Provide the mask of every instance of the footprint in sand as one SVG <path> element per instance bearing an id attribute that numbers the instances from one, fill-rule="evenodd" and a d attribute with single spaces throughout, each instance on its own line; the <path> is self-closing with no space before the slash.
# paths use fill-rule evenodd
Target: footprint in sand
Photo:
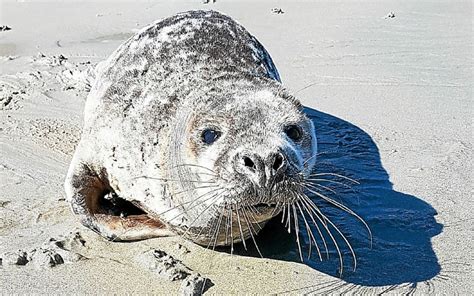
<path id="1" fill-rule="evenodd" d="M 78 232 L 72 232 L 64 237 L 48 239 L 42 246 L 29 250 L 30 251 L 19 250 L 15 252 L 6 252 L 1 255 L 0 260 L 0 264 L 3 268 L 7 268 L 15 266 L 20 266 L 33 265 L 34 267 L 39 269 L 44 268 L 50 268 L 60 264 L 77 262 L 78 261 L 88 259 L 79 253 L 78 252 L 85 247 L 85 241 Z"/>

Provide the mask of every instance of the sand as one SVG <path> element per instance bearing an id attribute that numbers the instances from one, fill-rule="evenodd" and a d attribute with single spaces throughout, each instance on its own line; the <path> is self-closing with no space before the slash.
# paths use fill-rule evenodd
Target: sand
<path id="1" fill-rule="evenodd" d="M 473 134 L 472 3 L 432 1 L 316 2 L 246 2 L 238 4 L 227 1 L 206 4 L 196 1 L 169 3 L 46 2 L 42 3 L 2 1 L 0 5 L 0 25 L 11 28 L 0 33 L 0 253 L 3 259 L 0 269 L 0 291 L 7 294 L 18 293 L 178 294 L 189 283 L 179 280 L 171 281 L 146 268 L 137 258 L 154 250 L 166 252 L 189 270 L 209 279 L 212 284 L 205 291 L 210 294 L 250 293 L 254 294 L 357 293 L 473 294 L 473 181 L 472 156 Z M 188 9 L 215 9 L 231 15 L 260 40 L 271 54 L 286 86 L 295 92 L 304 105 L 321 113 L 309 111 L 321 124 L 317 129 L 323 142 L 322 149 L 336 152 L 328 158 L 335 167 L 343 167 L 361 181 L 356 208 L 374 229 L 374 247 L 366 248 L 366 233 L 357 228 L 350 239 L 355 242 L 359 266 L 355 272 L 348 271 L 337 277 L 337 260 L 300 262 L 282 252 L 262 258 L 212 251 L 175 237 L 128 243 L 107 242 L 78 224 L 64 199 L 63 181 L 81 130 L 84 104 L 96 64 L 107 57 L 115 48 L 140 28 L 153 21 Z M 271 243 L 279 245 L 279 237 Z"/>

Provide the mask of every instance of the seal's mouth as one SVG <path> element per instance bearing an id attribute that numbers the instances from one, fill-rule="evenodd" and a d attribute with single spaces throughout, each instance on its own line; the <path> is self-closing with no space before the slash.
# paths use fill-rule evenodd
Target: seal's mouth
<path id="1" fill-rule="evenodd" d="M 146 215 L 144 211 L 134 204 L 126 200 L 121 198 L 113 192 L 107 192 L 103 197 L 99 199 L 99 205 L 102 212 L 107 215 L 125 217 L 129 216 Z"/>
<path id="2" fill-rule="evenodd" d="M 253 207 L 258 210 L 263 210 L 271 208 L 274 209 L 276 207 L 276 203 L 259 203 L 253 206 Z"/>
<path id="3" fill-rule="evenodd" d="M 277 208 L 277 204 L 275 203 L 259 203 L 252 205 L 247 205 L 242 207 L 237 211 L 242 212 L 249 213 L 251 217 L 251 222 L 254 223 L 260 223 L 265 222 L 269 220 L 278 214 Z M 233 210 L 235 216 L 236 214 L 234 209 L 234 211 Z"/>
<path id="4" fill-rule="evenodd" d="M 271 218 L 275 212 L 276 208 L 276 203 L 259 203 L 253 206 L 245 207 L 250 210 L 257 216 L 261 216 L 262 218 L 266 217 Z"/>
<path id="5" fill-rule="evenodd" d="M 108 216 L 109 225 L 115 222 L 122 223 L 127 223 L 131 225 L 138 226 L 136 227 L 146 225 L 151 227 L 155 227 L 162 228 L 163 224 L 159 219 L 147 212 L 138 204 L 128 201 L 120 197 L 113 192 L 107 192 L 99 201 L 100 213 Z"/>
<path id="6" fill-rule="evenodd" d="M 177 230 L 187 234 L 187 238 L 198 244 L 206 246 L 212 245 L 219 246 L 230 245 L 250 238 L 263 228 L 268 221 L 279 214 L 279 208 L 277 203 L 269 202 L 260 202 L 260 203 L 232 206 L 223 209 L 220 215 L 216 215 L 206 226 L 194 226 L 187 230 Z"/>

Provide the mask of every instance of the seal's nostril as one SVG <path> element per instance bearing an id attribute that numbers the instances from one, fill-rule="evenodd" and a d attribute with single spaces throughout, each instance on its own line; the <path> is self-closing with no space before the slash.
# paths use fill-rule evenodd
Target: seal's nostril
<path id="1" fill-rule="evenodd" d="M 255 167 L 256 169 L 255 164 L 249 157 L 245 156 L 243 157 L 244 163 L 244 165 L 247 167 L 255 169 Z"/>
<path id="2" fill-rule="evenodd" d="M 280 169 L 283 165 L 284 163 L 284 159 L 282 155 L 281 154 L 277 154 L 275 157 L 274 162 L 272 168 L 276 171 Z"/>

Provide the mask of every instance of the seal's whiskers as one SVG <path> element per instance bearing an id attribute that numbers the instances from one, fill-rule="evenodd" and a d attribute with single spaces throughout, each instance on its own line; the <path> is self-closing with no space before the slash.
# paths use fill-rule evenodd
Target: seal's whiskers
<path id="1" fill-rule="evenodd" d="M 343 258 L 342 253 L 338 244 L 331 231 L 326 223 L 322 223 L 326 231 L 326 232 L 330 237 L 337 251 L 339 257 L 340 267 L 339 274 L 342 275 L 343 269 Z M 306 195 L 301 195 L 302 199 L 302 201 L 305 201 L 312 211 L 312 212 L 318 216 L 319 216 L 327 222 L 329 220 Z M 317 212 L 318 214 L 315 213 Z"/>
<path id="2" fill-rule="evenodd" d="M 177 196 L 181 194 L 189 192 L 193 190 L 199 189 L 212 188 L 221 187 L 218 185 L 206 185 L 204 186 L 199 186 L 190 188 L 180 191 L 176 193 L 173 193 L 173 197 Z"/>
<path id="3" fill-rule="evenodd" d="M 241 221 L 240 216 L 240 212 L 238 208 L 236 206 L 235 210 L 237 214 L 237 219 L 239 226 L 240 237 L 245 250 L 247 251 L 247 248 L 243 233 Z"/>
<path id="4" fill-rule="evenodd" d="M 248 214 L 255 222 L 255 223 L 259 229 L 260 230 L 262 230 L 262 228 L 259 224 L 255 216 L 257 213 L 258 215 L 258 210 L 252 205 L 248 203 L 245 203 L 245 207 L 247 207 L 249 211 L 248 210 Z"/>
<path id="5" fill-rule="evenodd" d="M 231 245 L 231 255 L 233 254 L 234 248 L 234 244 L 233 246 L 234 241 L 233 234 L 233 213 L 232 208 L 233 207 L 229 208 L 230 224 L 230 229 Z"/>
<path id="6" fill-rule="evenodd" d="M 308 186 L 313 186 L 321 188 L 330 192 L 336 195 L 337 195 L 337 192 L 331 188 L 330 187 L 315 183 L 306 182 L 302 182 L 303 185 Z"/>
<path id="7" fill-rule="evenodd" d="M 216 176 L 218 176 L 215 171 L 211 169 L 200 165 L 187 163 L 183 163 L 176 165 L 171 168 L 176 168 L 186 166 L 199 168 L 204 169 L 211 172 L 212 173 Z"/>
<path id="8" fill-rule="evenodd" d="M 353 271 L 355 271 L 357 267 L 357 260 L 356 255 L 352 246 L 346 237 L 340 230 L 331 220 L 327 219 L 327 222 L 337 231 L 340 236 L 345 242 L 350 250 L 351 253 L 354 261 Z M 342 267 L 340 273 L 342 274 Z"/>
<path id="9" fill-rule="evenodd" d="M 207 246 L 208 249 L 210 245 L 213 240 L 213 245 L 212 250 L 215 250 L 216 245 L 220 227 L 222 222 L 222 220 L 224 213 L 225 208 L 221 207 L 220 206 L 221 209 L 218 221 L 215 227 L 214 226 L 215 230 L 213 236 L 209 241 L 209 242 Z M 207 278 L 205 278 L 201 288 L 200 294 L 201 296 L 204 292 L 206 285 Z M 209 269 L 211 268 L 212 262 L 211 260 Z M 209 231 L 211 229 L 210 227 Z"/>
<path id="10" fill-rule="evenodd" d="M 291 222 L 290 224 L 291 218 L 291 213 L 290 211 L 291 203 L 287 203 L 287 220 L 285 226 L 286 227 L 287 227 L 288 234 L 289 233 L 291 233 Z"/>
<path id="11" fill-rule="evenodd" d="M 372 247 L 372 233 L 370 228 L 363 218 L 362 218 L 352 210 L 346 206 L 322 194 L 318 192 L 307 187 L 306 188 L 307 190 L 316 195 L 340 209 L 352 215 L 358 219 L 364 225 L 368 232 L 370 240 L 370 244 Z"/>
<path id="12" fill-rule="evenodd" d="M 219 188 L 214 190 L 213 190 L 205 192 L 205 193 L 199 196 L 195 199 L 190 201 L 181 203 L 163 212 L 159 213 L 159 215 L 162 215 L 175 209 L 183 206 L 188 204 L 191 205 L 196 202 L 198 201 L 205 196 L 216 192 L 220 190 L 224 190 L 223 188 Z M 186 209 L 189 210 L 190 210 L 200 205 L 204 202 L 205 202 L 212 198 L 205 198 L 207 199 L 203 200 L 199 203 L 190 208 Z M 187 212 L 181 212 L 181 213 L 177 215 L 170 220 L 172 220 L 186 213 Z"/>
<path id="13" fill-rule="evenodd" d="M 358 185 L 361 183 L 358 181 L 346 176 L 335 173 L 315 173 L 310 175 L 312 177 L 327 176 L 325 175 L 332 176 L 333 176 L 341 178 L 351 182 Z"/>
<path id="14" fill-rule="evenodd" d="M 215 181 L 209 181 L 195 180 L 175 179 L 163 178 L 147 176 L 138 176 L 131 179 L 138 179 L 143 178 L 148 179 L 159 180 L 169 182 L 175 182 L 192 183 L 215 183 Z"/>
<path id="15" fill-rule="evenodd" d="M 245 212 L 245 210 L 243 210 L 243 215 L 245 220 L 247 224 L 248 229 L 253 242 L 255 246 L 257 251 L 262 259 L 263 257 L 263 256 L 259 248 L 253 233 L 254 230 L 255 234 L 257 234 L 257 233 L 253 227 L 251 222 L 250 222 L 248 217 Z"/>
<path id="16" fill-rule="evenodd" d="M 282 216 L 281 223 L 283 224 L 285 220 L 286 213 L 285 208 L 286 210 L 286 203 L 282 202 L 282 207 L 281 205 L 282 209 Z"/>
<path id="17" fill-rule="evenodd" d="M 315 182 L 326 182 L 340 185 L 345 187 L 346 188 L 353 190 L 352 186 L 349 185 L 345 183 L 329 179 L 317 178 L 308 178 L 305 180 Z"/>
<path id="18" fill-rule="evenodd" d="M 196 205 L 193 207 L 191 209 L 200 205 L 210 199 L 214 198 L 214 200 L 201 212 L 195 218 L 190 224 L 187 229 L 186 232 L 184 232 L 183 236 L 185 236 L 190 230 L 194 224 L 208 209 L 212 207 L 220 196 L 221 193 L 222 195 L 225 191 L 225 189 L 221 188 L 217 190 L 216 190 L 214 195 L 197 205 Z M 202 228 L 198 235 L 199 236 L 204 228 Z"/>
<path id="19" fill-rule="evenodd" d="M 300 258 L 301 261 L 304 262 L 302 254 L 301 245 L 300 241 L 299 232 L 298 217 L 295 205 L 294 204 L 290 205 L 292 206 L 294 219 L 294 225 L 295 229 L 297 246 L 298 246 L 298 250 Z"/>
<path id="20" fill-rule="evenodd" d="M 214 251 L 217 243 L 217 239 L 219 234 L 219 230 L 222 223 L 222 220 L 224 212 L 222 206 L 221 209 L 218 220 L 214 228 L 213 226 L 214 230 L 211 238 L 208 243 L 207 248 L 209 248 L 212 242 L 213 245 L 212 248 Z"/>
<path id="21" fill-rule="evenodd" d="M 225 245 L 229 244 L 228 243 L 229 229 L 229 222 L 230 216 L 228 215 L 226 215 L 225 226 Z M 224 209 L 224 210 L 228 210 L 225 206 Z"/>
<path id="22" fill-rule="evenodd" d="M 322 261 L 322 257 L 321 252 L 310 226 L 305 216 L 299 201 L 296 201 L 295 204 L 296 204 L 301 215 L 305 224 L 306 231 L 310 239 L 309 244 L 308 258 L 306 259 L 310 260 L 311 257 L 312 245 L 313 242 L 315 246 L 321 262 Z"/>
<path id="23" fill-rule="evenodd" d="M 325 248 L 326 258 L 329 258 L 329 253 L 327 244 L 325 239 L 322 233 L 318 223 L 315 220 L 310 210 L 304 201 L 301 201 L 301 204 L 303 208 L 307 213 L 317 230 L 319 235 L 323 242 L 324 248 Z M 321 222 L 322 224 L 322 222 L 319 216 L 317 214 L 316 216 L 317 220 Z"/>

